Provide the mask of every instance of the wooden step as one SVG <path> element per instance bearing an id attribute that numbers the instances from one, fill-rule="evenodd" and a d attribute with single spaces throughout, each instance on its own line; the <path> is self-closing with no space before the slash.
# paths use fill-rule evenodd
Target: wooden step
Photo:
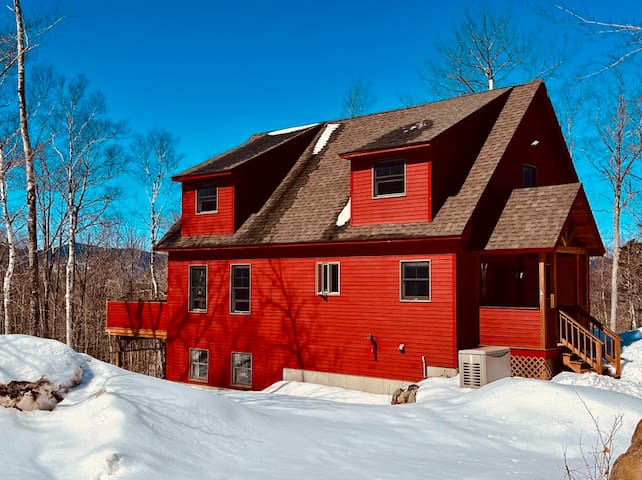
<path id="1" fill-rule="evenodd" d="M 591 371 L 591 369 L 585 368 L 583 361 L 569 352 L 562 353 L 562 361 L 564 365 L 573 371 L 577 373 L 583 373 L 587 371 Z"/>

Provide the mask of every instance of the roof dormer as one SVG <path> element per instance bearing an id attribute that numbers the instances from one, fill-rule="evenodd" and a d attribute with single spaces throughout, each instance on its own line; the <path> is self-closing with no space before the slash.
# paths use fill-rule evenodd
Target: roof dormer
<path id="1" fill-rule="evenodd" d="M 358 151 L 341 154 L 341 158 L 351 160 L 350 183 L 351 212 L 350 225 L 354 226 L 399 223 L 431 222 L 431 169 L 430 146 L 427 142 L 422 144 L 365 151 Z"/>

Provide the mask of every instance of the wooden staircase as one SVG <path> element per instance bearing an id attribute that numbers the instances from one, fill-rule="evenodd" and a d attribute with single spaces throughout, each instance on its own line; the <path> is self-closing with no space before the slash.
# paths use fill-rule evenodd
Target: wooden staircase
<path id="1" fill-rule="evenodd" d="M 621 374 L 621 363 L 620 359 L 621 347 L 619 335 L 603 325 L 582 309 L 576 308 L 572 312 L 566 309 L 558 311 L 558 341 L 569 350 L 562 354 L 563 365 L 578 373 L 593 371 L 601 374 L 610 373 L 619 378 Z"/>

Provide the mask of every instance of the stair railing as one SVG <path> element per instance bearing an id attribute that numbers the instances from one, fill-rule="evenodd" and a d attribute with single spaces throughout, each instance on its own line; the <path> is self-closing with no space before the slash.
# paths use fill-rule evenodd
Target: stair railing
<path id="1" fill-rule="evenodd" d="M 558 315 L 559 329 L 559 341 L 598 373 L 602 373 L 602 354 L 604 345 L 602 341 L 581 324 L 564 311 L 560 310 Z"/>
<path id="2" fill-rule="evenodd" d="M 574 313 L 579 323 L 589 330 L 595 336 L 603 342 L 603 357 L 616 369 L 615 376 L 619 378 L 621 375 L 621 340 L 617 334 L 609 328 L 601 323 L 587 312 L 578 307 Z"/>

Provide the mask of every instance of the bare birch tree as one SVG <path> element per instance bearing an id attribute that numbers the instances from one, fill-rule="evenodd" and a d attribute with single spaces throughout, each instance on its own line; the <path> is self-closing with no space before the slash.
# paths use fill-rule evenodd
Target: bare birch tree
<path id="1" fill-rule="evenodd" d="M 58 111 L 53 115 L 54 125 L 51 141 L 51 146 L 60 164 L 62 173 L 60 189 L 66 209 L 67 262 L 65 270 L 65 337 L 67 345 L 72 345 L 73 338 L 76 253 L 76 237 L 81 229 L 99 220 L 110 202 L 114 197 L 115 190 L 108 189 L 108 183 L 120 172 L 122 165 L 122 155 L 118 147 L 111 142 L 123 134 L 124 126 L 106 119 L 105 97 L 98 93 L 89 93 L 86 79 L 80 77 L 69 82 L 61 81 L 60 85 Z"/>
<path id="2" fill-rule="evenodd" d="M 642 97 L 634 94 L 625 86 L 621 76 L 617 75 L 613 90 L 607 93 L 606 100 L 613 100 L 608 106 L 604 104 L 606 92 L 602 92 L 597 100 L 595 121 L 598 138 L 598 145 L 585 153 L 596 170 L 608 183 L 612 197 L 613 258 L 611 274 L 611 300 L 609 320 L 609 327 L 613 330 L 617 329 L 618 294 L 621 241 L 621 223 L 623 214 L 629 205 L 642 190 L 640 183 L 642 179 L 640 173 L 642 153 Z"/>
<path id="3" fill-rule="evenodd" d="M 365 81 L 359 80 L 352 84 L 345 93 L 343 99 L 343 106 L 341 115 L 346 118 L 350 118 L 368 113 L 369 110 L 375 102 L 376 98 L 372 91 L 371 85 Z"/>
<path id="4" fill-rule="evenodd" d="M 17 93 L 19 108 L 20 133 L 22 139 L 26 181 L 27 224 L 28 240 L 28 254 L 30 285 L 31 289 L 29 303 L 29 325 L 31 333 L 38 334 L 39 326 L 39 281 L 37 228 L 36 197 L 36 187 L 33 152 L 29 133 L 28 116 L 25 83 L 25 55 L 28 49 L 20 0 L 14 0 L 14 12 L 16 24 L 16 38 L 17 50 L 16 55 L 18 68 L 17 75 Z"/>
<path id="5" fill-rule="evenodd" d="M 16 263 L 16 248 L 14 236 L 14 221 L 15 217 L 10 211 L 8 197 L 9 176 L 11 171 L 15 166 L 15 162 L 12 161 L 13 151 L 11 147 L 12 138 L 0 145 L 0 204 L 2 211 L 2 217 L 4 222 L 8 255 L 8 260 L 7 265 L 3 279 L 3 313 L 4 333 L 7 334 L 11 333 L 11 299 L 12 281 Z"/>
<path id="6" fill-rule="evenodd" d="M 150 275 L 152 298 L 156 300 L 160 299 L 156 266 L 156 255 L 155 248 L 160 228 L 163 221 L 165 189 L 169 180 L 169 173 L 176 168 L 180 157 L 175 149 L 179 140 L 166 131 L 157 128 L 151 130 L 144 135 L 136 135 L 132 142 L 131 147 L 134 163 L 134 175 L 144 187 L 149 205 L 149 210 L 146 222 L 149 229 L 150 255 Z"/>
<path id="7" fill-rule="evenodd" d="M 550 47 L 544 52 L 541 40 L 533 33 L 526 33 L 514 23 L 510 10 L 502 10 L 487 3 L 483 3 L 476 8 L 463 11 L 448 38 L 435 41 L 436 58 L 429 60 L 421 75 L 427 89 L 441 97 L 465 94 L 494 89 L 506 80 L 516 83 L 544 78 L 556 70 L 561 64 L 562 55 Z"/>
<path id="8" fill-rule="evenodd" d="M 560 4 L 556 4 L 557 8 L 586 28 L 588 33 L 597 40 L 605 40 L 603 41 L 615 40 L 619 44 L 617 48 L 609 50 L 606 57 L 602 57 L 603 63 L 597 69 L 590 72 L 588 76 L 599 74 L 616 67 L 628 60 L 634 57 L 642 51 L 642 25 L 638 25 L 632 22 L 621 21 L 621 22 L 595 18 Z"/>

